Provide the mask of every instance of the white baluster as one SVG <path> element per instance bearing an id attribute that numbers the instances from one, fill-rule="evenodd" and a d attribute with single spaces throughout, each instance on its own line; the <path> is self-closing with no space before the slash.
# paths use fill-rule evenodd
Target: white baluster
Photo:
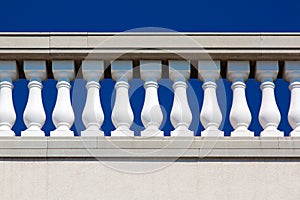
<path id="1" fill-rule="evenodd" d="M 52 119 L 55 126 L 56 130 L 50 132 L 50 136 L 59 137 L 71 137 L 75 135 L 70 129 L 74 122 L 74 118 L 75 118 L 73 110 L 71 103 L 70 94 L 71 85 L 69 82 L 74 79 L 75 75 L 74 68 L 74 61 L 52 61 L 52 66 L 54 77 L 58 82 L 57 85 L 58 90 L 56 103 L 52 115 Z"/>
<path id="2" fill-rule="evenodd" d="M 145 99 L 141 115 L 142 122 L 146 130 L 141 131 L 141 136 L 164 136 L 164 132 L 159 129 L 163 119 L 163 115 L 158 99 L 158 85 L 157 81 L 161 79 L 161 75 L 162 71 L 161 61 L 149 61 L 151 60 L 143 61 L 143 59 L 140 63 L 140 69 L 141 79 L 145 81 L 144 88 L 145 86 Z"/>
<path id="3" fill-rule="evenodd" d="M 264 129 L 259 136 L 264 137 L 283 137 L 285 134 L 277 129 L 281 119 L 280 112 L 277 106 L 274 92 L 275 84 L 272 82 L 277 78 L 278 70 L 278 61 L 257 61 L 256 66 L 256 80 L 262 82 L 260 87 L 262 91 L 262 101 L 259 114 L 259 120 L 261 125 Z"/>
<path id="4" fill-rule="evenodd" d="M 295 137 L 300 137 L 300 67 L 300 61 L 285 61 L 284 74 L 284 78 L 285 80 L 290 82 L 289 88 L 291 92 L 291 97 L 289 110 L 288 115 L 288 119 L 290 126 L 294 129 L 290 132 L 290 136 Z"/>
<path id="5" fill-rule="evenodd" d="M 133 74 L 132 67 L 132 61 L 115 61 L 111 63 L 111 71 L 113 80 L 117 81 L 115 86 L 116 92 L 116 96 L 115 103 L 113 109 L 111 118 L 113 123 L 116 128 L 115 130 L 111 132 L 111 136 L 134 136 L 134 132 L 130 128 L 133 122 L 134 117 L 133 112 L 131 108 L 128 91 L 130 87 L 128 81 L 132 79 Z"/>
<path id="6" fill-rule="evenodd" d="M 16 80 L 18 76 L 16 62 L 14 61 L 0 61 L 0 137 L 12 136 L 16 136 L 12 128 L 15 123 L 16 119 L 16 115 L 13 103 L 13 99 L 12 94 L 13 86 L 12 81 Z"/>
<path id="7" fill-rule="evenodd" d="M 85 60 L 82 64 L 82 69 L 83 77 L 87 82 L 86 86 L 87 90 L 87 94 L 86 103 L 83 111 L 82 118 L 84 124 L 87 129 L 81 132 L 81 136 L 104 136 L 104 132 L 100 130 L 104 120 L 104 115 L 101 104 L 100 100 L 100 96 L 99 92 L 100 88 L 99 80 L 103 78 L 104 68 L 104 62 L 100 60 Z"/>
<path id="8" fill-rule="evenodd" d="M 26 126 L 27 130 L 21 132 L 21 136 L 41 136 L 39 137 L 45 136 L 45 132 L 41 130 L 46 120 L 46 116 L 42 100 L 42 85 L 41 81 L 45 80 L 47 76 L 46 69 L 46 61 L 24 61 L 24 69 L 26 78 L 30 81 L 28 85 L 29 91 L 29 95 L 27 104 L 23 114 L 23 119 Z"/>
<path id="9" fill-rule="evenodd" d="M 245 92 L 246 84 L 244 83 L 248 78 L 250 72 L 250 68 L 249 61 L 228 61 L 227 79 L 233 83 L 231 87 L 233 91 L 233 98 L 232 105 L 230 113 L 230 122 L 234 130 L 231 134 L 231 136 L 235 137 L 254 137 L 254 132 L 247 130 L 251 122 L 251 113 L 248 106 L 246 97 Z"/>
<path id="10" fill-rule="evenodd" d="M 194 132 L 188 129 L 192 121 L 192 115 L 188 101 L 187 94 L 187 85 L 186 81 L 190 78 L 190 63 L 187 61 L 181 61 L 169 60 L 169 77 L 172 82 L 173 80 L 174 97 L 173 104 L 170 116 L 172 125 L 176 129 L 173 131 L 171 131 L 171 136 L 194 136 Z"/>
<path id="11" fill-rule="evenodd" d="M 217 84 L 215 83 L 218 78 L 219 80 L 220 74 L 220 61 L 212 61 L 204 60 L 198 62 L 198 67 L 199 77 L 203 82 L 204 98 L 201 112 L 200 113 L 200 120 L 205 129 L 205 130 L 201 132 L 201 136 L 216 137 L 220 136 L 224 136 L 224 132 L 219 130 L 219 127 L 222 121 L 222 114 L 218 102 L 216 92 Z"/>

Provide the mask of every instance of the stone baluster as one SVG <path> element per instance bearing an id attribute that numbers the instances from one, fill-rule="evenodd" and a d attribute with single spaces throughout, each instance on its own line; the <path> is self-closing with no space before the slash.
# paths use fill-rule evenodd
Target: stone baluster
<path id="1" fill-rule="evenodd" d="M 288 119 L 290 126 L 294 129 L 290 132 L 290 136 L 295 137 L 300 137 L 300 61 L 285 61 L 284 72 L 283 74 L 286 81 L 290 82 L 289 88 L 291 92 L 291 97 L 288 115 Z"/>
<path id="2" fill-rule="evenodd" d="M 200 120 L 205 129 L 205 130 L 201 132 L 201 136 L 216 137 L 220 136 L 224 136 L 224 132 L 218 129 L 221 124 L 222 120 L 222 114 L 218 102 L 216 92 L 217 85 L 216 82 L 220 77 L 220 61 L 203 60 L 198 62 L 198 69 L 199 77 L 203 82 L 204 98 L 202 108 L 200 114 Z"/>
<path id="3" fill-rule="evenodd" d="M 240 137 L 254 137 L 254 132 L 247 130 L 251 122 L 251 113 L 247 103 L 245 92 L 246 84 L 244 83 L 248 78 L 250 72 L 250 68 L 249 61 L 228 61 L 227 79 L 232 82 L 233 98 L 232 105 L 230 113 L 230 122 L 234 130 L 231 134 L 234 138 L 235 136 Z"/>
<path id="4" fill-rule="evenodd" d="M 28 85 L 29 91 L 28 101 L 25 109 L 23 115 L 23 119 L 25 124 L 27 128 L 26 130 L 21 132 L 21 136 L 30 136 L 28 137 L 34 136 L 41 137 L 45 136 L 45 132 L 41 130 L 46 120 L 46 116 L 43 104 L 42 97 L 42 87 L 43 89 L 42 81 L 47 78 L 46 65 L 46 61 L 39 60 L 35 61 L 31 61 L 27 60 L 29 61 L 24 61 L 24 71 L 26 77 L 29 81 Z"/>
<path id="5" fill-rule="evenodd" d="M 87 82 L 86 86 L 87 90 L 87 94 L 86 103 L 83 112 L 82 116 L 82 120 L 86 128 L 87 129 L 81 132 L 81 136 L 104 136 L 104 132 L 100 129 L 103 123 L 104 119 L 104 115 L 101 104 L 100 97 L 100 87 L 99 80 L 103 78 L 104 68 L 104 61 L 100 60 L 86 60 L 82 62 L 82 69 L 83 77 Z"/>
<path id="6" fill-rule="evenodd" d="M 277 128 L 280 122 L 281 118 L 280 112 L 277 106 L 274 92 L 275 84 L 272 82 L 277 78 L 278 70 L 278 61 L 256 61 L 256 71 L 255 76 L 256 80 L 262 82 L 260 87 L 262 91 L 262 100 L 260 109 L 259 114 L 259 121 L 264 130 L 260 134 L 261 137 L 283 137 L 284 133 L 278 130 Z"/>
<path id="7" fill-rule="evenodd" d="M 17 67 L 16 65 L 16 61 L 0 61 L 0 137 L 15 136 L 15 134 L 12 128 L 15 123 L 16 119 L 16 115 L 13 103 L 13 99 L 12 94 L 13 86 L 12 82 L 17 79 L 18 75 Z"/>
<path id="8" fill-rule="evenodd" d="M 140 69 L 141 79 L 145 82 L 144 86 L 145 90 L 145 99 L 141 115 L 142 122 L 146 130 L 141 131 L 141 136 L 164 136 L 164 132 L 159 129 L 160 126 L 163 120 L 163 114 L 159 103 L 158 96 L 158 85 L 157 81 L 161 79 L 162 72 L 162 68 L 161 61 L 155 60 L 151 61 L 150 59 L 146 61 L 142 60 L 140 62 Z"/>
<path id="9" fill-rule="evenodd" d="M 111 118 L 113 123 L 116 128 L 115 130 L 111 132 L 111 136 L 134 136 L 134 132 L 130 128 L 133 122 L 134 117 L 132 109 L 130 104 L 129 93 L 129 88 L 130 86 L 128 82 L 132 79 L 133 75 L 133 69 L 132 61 L 127 61 L 115 61 L 111 63 L 111 71 L 112 77 L 116 82 L 115 86 L 116 92 L 116 96 L 115 103 L 113 109 Z"/>
<path id="10" fill-rule="evenodd" d="M 186 61 L 169 60 L 169 77 L 172 82 L 173 80 L 174 97 L 173 104 L 170 116 L 172 125 L 176 130 L 171 131 L 171 136 L 194 136 L 194 132 L 188 129 L 192 121 L 192 115 L 187 96 L 187 85 L 186 81 L 190 78 L 190 62 Z"/>
<path id="11" fill-rule="evenodd" d="M 70 81 L 74 79 L 75 77 L 74 65 L 74 61 L 66 60 L 68 61 L 62 60 L 63 61 L 57 60 L 53 60 L 52 63 L 52 67 L 54 78 L 58 81 L 57 86 L 58 91 L 56 103 L 52 115 L 52 119 L 55 126 L 56 130 L 50 132 L 50 136 L 59 137 L 71 137 L 75 135 L 70 129 L 74 122 L 74 118 L 75 118 L 73 110 L 71 103 L 70 92 L 71 86 Z"/>

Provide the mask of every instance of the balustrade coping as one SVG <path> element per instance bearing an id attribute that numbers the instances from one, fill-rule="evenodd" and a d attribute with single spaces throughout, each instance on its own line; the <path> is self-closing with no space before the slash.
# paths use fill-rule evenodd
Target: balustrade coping
<path id="1" fill-rule="evenodd" d="M 183 56 L 187 59 L 197 59 L 204 54 L 209 54 L 213 59 L 234 60 L 240 59 L 247 60 L 255 60 L 259 59 L 272 60 L 290 60 L 299 59 L 300 51 L 300 33 L 240 33 L 220 32 L 215 33 L 203 32 L 193 33 L 163 32 L 129 32 L 115 33 L 109 32 L 105 33 L 89 32 L 0 32 L 0 59 L 15 59 L 19 60 L 26 59 L 42 59 L 46 60 L 57 59 L 84 59 L 89 53 L 93 52 L 98 59 L 111 59 L 121 55 L 120 59 L 160 59 L 164 60 L 171 59 L 179 59 Z M 107 41 L 116 36 L 120 37 L 116 41 L 112 41 L 99 46 L 103 41 Z M 179 36 L 187 36 L 188 40 L 197 42 L 185 43 Z"/>
<path id="2" fill-rule="evenodd" d="M 154 138 L 132 137 L 40 137 L 0 137 L 0 158 L 91 158 L 300 158 L 300 138 L 292 137 L 284 138 L 234 137 L 236 138 L 222 137 L 217 138 L 209 137 L 182 137 L 178 138 L 174 137 Z"/>

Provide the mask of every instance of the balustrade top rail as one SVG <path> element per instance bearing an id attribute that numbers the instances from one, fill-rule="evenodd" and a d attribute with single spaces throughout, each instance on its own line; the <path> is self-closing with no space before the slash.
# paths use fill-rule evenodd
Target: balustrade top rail
<path id="1" fill-rule="evenodd" d="M 183 56 L 188 59 L 198 59 L 203 54 L 208 54 L 214 59 L 245 59 L 249 60 L 266 59 L 289 60 L 298 59 L 300 52 L 300 33 L 171 33 L 136 33 L 132 32 L 118 33 L 54 33 L 50 32 L 32 33 L 6 33 L 2 32 L 0 35 L 0 59 L 84 59 L 88 54 L 92 52 L 96 55 L 98 59 L 110 59 L 114 58 L 118 55 L 123 55 L 119 58 L 126 59 L 179 59 Z"/>

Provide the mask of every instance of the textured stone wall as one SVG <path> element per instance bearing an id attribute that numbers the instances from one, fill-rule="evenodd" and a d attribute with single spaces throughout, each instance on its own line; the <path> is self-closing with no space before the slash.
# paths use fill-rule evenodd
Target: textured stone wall
<path id="1" fill-rule="evenodd" d="M 166 160 L 122 160 L 118 159 L 112 160 L 99 161 L 80 159 L 75 160 L 71 159 L 66 160 L 62 159 L 41 160 L 37 159 L 11 159 L 9 160 L 0 160 L 0 199 L 78 199 L 82 200 L 95 199 L 116 199 L 120 200 L 147 199 L 189 199 L 273 199 L 300 199 L 300 175 L 299 171 L 300 167 L 298 160 L 282 159 L 252 159 L 243 160 L 222 159 L 187 160 L 181 159 L 175 162 L 170 162 Z M 137 174 L 121 172 L 123 170 L 130 169 L 134 170 L 134 168 L 140 169 L 145 168 L 145 173 Z M 165 168 L 146 173 L 146 168 L 151 168 L 155 165 L 164 167 Z M 110 167 L 117 166 L 117 170 Z"/>

